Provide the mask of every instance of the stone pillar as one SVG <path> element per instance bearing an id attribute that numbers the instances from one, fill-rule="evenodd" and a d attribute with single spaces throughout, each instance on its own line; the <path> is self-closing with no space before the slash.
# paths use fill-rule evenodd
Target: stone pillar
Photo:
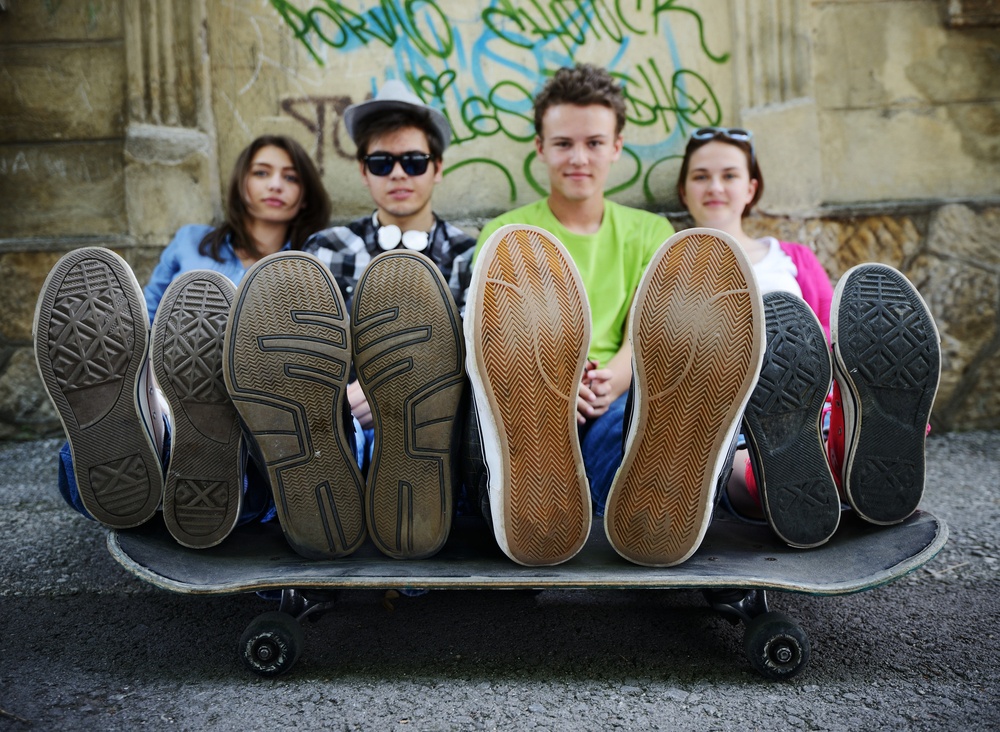
<path id="1" fill-rule="evenodd" d="M 733 0 L 734 20 L 734 87 L 739 110 L 739 120 L 733 121 L 752 129 L 765 183 L 765 192 L 759 205 L 762 210 L 777 214 L 798 213 L 815 210 L 822 201 L 820 141 L 817 108 L 813 95 L 810 32 L 812 25 L 812 5 L 806 0 Z"/>
<path id="2" fill-rule="evenodd" d="M 181 225 L 194 222 L 210 223 L 221 211 L 216 142 L 210 99 L 210 75 L 207 45 L 205 0 L 125 0 L 124 26 L 127 69 L 127 123 L 125 141 L 125 201 L 130 233 L 140 245 L 163 246 Z M 147 273 L 139 272 L 140 281 Z"/>

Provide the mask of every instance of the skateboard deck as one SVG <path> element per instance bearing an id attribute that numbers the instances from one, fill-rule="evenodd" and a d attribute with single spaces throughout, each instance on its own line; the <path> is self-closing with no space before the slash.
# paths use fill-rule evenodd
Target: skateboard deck
<path id="1" fill-rule="evenodd" d="M 554 567 L 523 567 L 512 562 L 498 549 L 491 532 L 483 521 L 457 519 L 442 551 L 424 560 L 395 560 L 384 556 L 368 541 L 352 556 L 330 560 L 309 560 L 290 549 L 276 523 L 240 527 L 218 547 L 193 551 L 177 544 L 159 521 L 136 529 L 111 531 L 108 537 L 109 552 L 127 571 L 160 588 L 186 594 L 227 594 L 272 589 L 378 589 L 399 588 L 456 589 L 575 589 L 626 588 L 630 589 L 729 588 L 790 591 L 817 595 L 849 594 L 875 587 L 907 574 L 933 558 L 947 540 L 947 524 L 925 511 L 918 511 L 902 523 L 887 527 L 870 525 L 847 512 L 835 537 L 822 547 L 806 550 L 789 548 L 775 538 L 768 527 L 723 520 L 713 521 L 699 550 L 683 564 L 668 568 L 651 568 L 633 564 L 620 557 L 607 542 L 602 522 L 596 520 L 585 546 L 574 559 Z"/>

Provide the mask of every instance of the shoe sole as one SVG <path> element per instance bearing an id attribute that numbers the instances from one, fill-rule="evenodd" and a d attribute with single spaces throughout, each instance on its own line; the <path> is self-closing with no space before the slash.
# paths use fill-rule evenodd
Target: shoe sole
<path id="1" fill-rule="evenodd" d="M 834 534 L 840 522 L 840 498 L 827 460 L 822 433 L 822 410 L 831 384 L 832 370 L 829 347 L 818 318 L 800 297 L 784 292 L 771 292 L 763 296 L 767 343 L 760 376 L 744 415 L 747 437 L 765 514 L 772 529 L 782 540 L 793 547 L 810 548 L 823 544 Z"/>
<path id="2" fill-rule="evenodd" d="M 169 532 L 180 544 L 192 548 L 206 548 L 216 545 L 226 538 L 236 525 L 242 503 L 243 485 L 240 457 L 241 430 L 238 415 L 224 383 L 222 361 L 224 336 L 235 292 L 235 286 L 222 274 L 207 269 L 182 273 L 168 287 L 158 308 L 152 330 L 150 359 L 158 385 L 171 408 L 172 422 L 170 458 L 164 483 L 163 516 Z"/>
<path id="3" fill-rule="evenodd" d="M 130 267 L 120 256 L 104 248 L 92 247 L 72 251 L 59 260 L 46 278 L 37 303 L 33 323 L 35 355 L 41 379 L 59 415 L 71 449 L 76 480 L 83 505 L 96 520 L 112 528 L 136 527 L 152 517 L 161 501 L 162 469 L 151 437 L 139 416 L 137 382 L 146 359 L 148 340 L 148 316 L 141 289 Z"/>
<path id="4" fill-rule="evenodd" d="M 352 347 L 356 374 L 372 411 L 374 434 L 373 452 L 366 483 L 365 512 L 369 534 L 380 551 L 393 558 L 423 558 L 435 554 L 445 542 L 451 526 L 457 458 L 454 449 L 465 380 L 461 317 L 446 282 L 435 264 L 424 255 L 400 250 L 383 253 L 369 262 L 357 284 L 352 304 Z"/>
<path id="5" fill-rule="evenodd" d="M 683 562 L 698 549 L 710 521 L 715 487 L 734 439 L 744 408 L 757 380 L 765 346 L 762 301 L 750 263 L 735 240 L 715 230 L 695 228 L 675 234 L 655 253 L 637 290 L 630 319 L 629 338 L 632 346 L 634 390 L 624 457 L 610 489 L 604 526 L 610 543 L 627 560 L 647 566 L 671 566 Z"/>
<path id="6" fill-rule="evenodd" d="M 235 406 L 266 467 L 282 528 L 291 547 L 306 558 L 335 558 L 351 554 L 365 539 L 363 504 L 364 485 L 345 426 L 346 392 L 350 369 L 349 318 L 340 292 L 329 270 L 314 256 L 298 252 L 281 252 L 262 259 L 247 271 L 238 288 L 224 343 L 223 367 L 226 385 Z"/>
<path id="7" fill-rule="evenodd" d="M 939 384 L 941 365 L 940 337 L 928 308 L 914 286 L 899 271 L 884 265 L 861 265 L 846 272 L 835 289 L 831 319 L 831 331 L 834 344 L 834 375 L 840 386 L 844 409 L 845 439 L 842 486 L 851 505 L 862 518 L 877 525 L 899 523 L 915 511 L 924 492 L 926 427 Z"/>
<path id="8" fill-rule="evenodd" d="M 534 227 L 510 225 L 496 231 L 481 248 L 469 291 L 465 325 L 469 375 L 478 412 L 489 481 L 490 510 L 498 545 L 513 561 L 526 566 L 552 565 L 567 561 L 581 549 L 589 534 L 591 522 L 590 493 L 581 453 L 576 422 L 576 404 L 590 340 L 590 313 L 583 284 L 567 251 L 550 233 Z"/>

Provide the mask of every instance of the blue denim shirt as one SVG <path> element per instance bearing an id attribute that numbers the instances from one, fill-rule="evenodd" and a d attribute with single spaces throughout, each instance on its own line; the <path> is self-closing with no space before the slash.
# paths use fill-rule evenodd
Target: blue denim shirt
<path id="1" fill-rule="evenodd" d="M 219 272 L 238 285 L 247 269 L 240 261 L 228 238 L 220 248 L 219 255 L 224 261 L 220 262 L 207 255 L 202 255 L 199 251 L 199 246 L 202 240 L 214 227 L 204 225 L 188 225 L 179 229 L 170 244 L 166 247 L 145 288 L 144 293 L 150 321 L 154 318 L 156 310 L 168 285 L 179 274 L 193 270 L 206 269 Z M 286 243 L 283 249 L 290 249 L 290 244 Z"/>

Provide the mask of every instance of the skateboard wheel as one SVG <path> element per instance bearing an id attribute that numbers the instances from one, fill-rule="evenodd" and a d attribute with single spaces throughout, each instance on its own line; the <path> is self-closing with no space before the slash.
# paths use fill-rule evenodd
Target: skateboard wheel
<path id="1" fill-rule="evenodd" d="M 753 618 L 747 625 L 744 637 L 745 652 L 753 668 L 764 677 L 774 680 L 790 679 L 802 671 L 808 662 L 810 654 L 810 648 L 807 636 L 800 626 L 785 614 L 776 612 L 767 612 Z"/>
<path id="2" fill-rule="evenodd" d="M 269 677 L 279 675 L 288 671 L 294 664 L 300 655 L 304 639 L 303 630 L 295 618 L 285 612 L 271 611 L 260 615 L 249 624 L 240 639 L 240 651 L 243 662 L 249 670 L 261 676 Z"/>

